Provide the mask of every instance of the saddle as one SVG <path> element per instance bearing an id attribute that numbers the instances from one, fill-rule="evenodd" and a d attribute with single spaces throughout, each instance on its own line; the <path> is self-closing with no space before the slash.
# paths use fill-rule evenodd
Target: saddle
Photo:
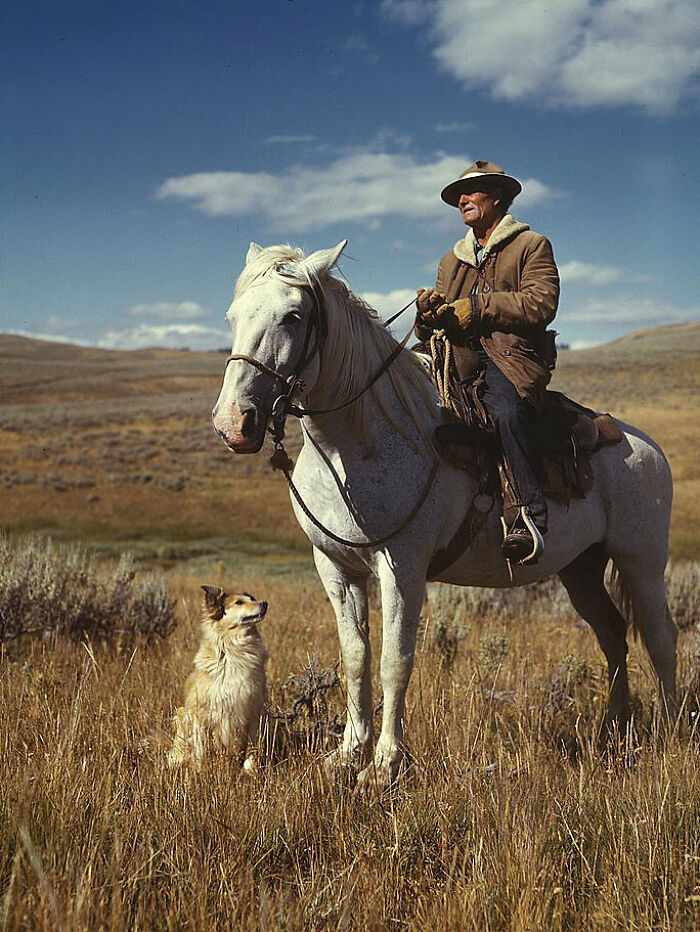
<path id="1" fill-rule="evenodd" d="M 573 498 L 583 498 L 593 484 L 591 456 L 603 446 L 619 442 L 623 437 L 613 418 L 607 413 L 601 414 L 586 408 L 559 392 L 547 391 L 543 408 L 534 425 L 535 443 L 540 453 L 540 462 L 532 464 L 546 496 L 568 505 Z M 489 422 L 481 424 L 475 416 L 472 423 L 455 418 L 449 419 L 435 429 L 436 446 L 441 456 L 453 465 L 463 469 L 482 483 L 485 491 L 500 490 L 503 497 L 505 520 L 511 522 L 518 514 L 512 490 L 513 484 L 509 479 L 509 468 L 503 457 L 494 428 Z M 508 513 L 514 507 L 514 514 Z"/>
<path id="2" fill-rule="evenodd" d="M 531 464 L 546 496 L 568 505 L 573 498 L 584 498 L 594 483 L 591 456 L 602 447 L 619 442 L 623 438 L 620 430 L 610 414 L 596 412 L 576 402 L 560 392 L 546 390 L 542 408 L 533 423 L 534 445 L 540 454 L 537 462 Z M 494 428 L 481 401 L 480 392 L 483 385 L 483 372 L 466 381 L 459 379 L 454 366 L 449 366 L 449 376 L 443 383 L 441 391 L 445 421 L 434 431 L 437 450 L 448 462 L 465 470 L 480 482 L 480 490 L 492 495 L 500 493 L 503 503 L 503 517 L 509 525 L 517 518 L 520 506 L 513 491 L 514 485 Z"/>

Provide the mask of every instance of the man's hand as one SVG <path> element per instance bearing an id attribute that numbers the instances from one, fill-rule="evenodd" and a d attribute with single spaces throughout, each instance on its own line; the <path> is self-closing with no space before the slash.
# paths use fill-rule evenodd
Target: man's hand
<path id="1" fill-rule="evenodd" d="M 473 322 L 473 317 L 472 306 L 470 298 L 464 298 L 455 301 L 437 310 L 446 332 L 450 335 L 451 331 L 457 331 L 463 335 L 469 331 Z"/>
<path id="2" fill-rule="evenodd" d="M 430 338 L 431 333 L 435 330 L 444 330 L 451 339 L 458 340 L 463 339 L 468 333 L 473 322 L 471 302 L 469 298 L 457 300 L 451 303 L 447 303 L 443 295 L 431 290 L 420 290 L 417 302 L 418 306 L 418 312 L 416 320 L 416 333 L 419 338 L 424 341 Z"/>
<path id="3" fill-rule="evenodd" d="M 418 289 L 417 306 L 417 322 L 421 325 L 432 329 L 438 326 L 439 318 L 437 314 L 438 309 L 446 305 L 446 297 L 433 289 Z"/>
<path id="4" fill-rule="evenodd" d="M 437 308 L 445 306 L 446 297 L 433 289 L 418 289 L 416 322 L 415 320 L 415 334 L 422 343 L 429 340 L 434 329 L 440 329 L 441 325 L 436 315 Z"/>

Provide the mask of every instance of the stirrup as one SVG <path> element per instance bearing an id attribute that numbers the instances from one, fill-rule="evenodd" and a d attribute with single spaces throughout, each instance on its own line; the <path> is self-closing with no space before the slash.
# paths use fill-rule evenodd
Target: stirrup
<path id="1" fill-rule="evenodd" d="M 544 541 L 541 533 L 530 516 L 525 507 L 520 507 L 519 516 L 509 529 L 504 517 L 501 517 L 503 536 L 502 550 L 509 565 L 514 562 L 520 565 L 531 565 L 537 562 L 544 549 Z M 516 527 L 520 521 L 524 527 Z"/>

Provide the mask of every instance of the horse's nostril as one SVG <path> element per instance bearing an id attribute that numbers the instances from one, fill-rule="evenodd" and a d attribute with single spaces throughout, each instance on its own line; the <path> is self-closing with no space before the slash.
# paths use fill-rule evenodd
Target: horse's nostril
<path id="1" fill-rule="evenodd" d="M 218 411 L 218 409 L 219 407 L 217 403 L 212 410 L 212 417 L 213 419 L 216 418 Z"/>
<path id="2" fill-rule="evenodd" d="M 250 437 L 256 429 L 257 413 L 255 409 L 248 409 L 241 412 L 240 428 L 240 432 L 243 437 Z"/>

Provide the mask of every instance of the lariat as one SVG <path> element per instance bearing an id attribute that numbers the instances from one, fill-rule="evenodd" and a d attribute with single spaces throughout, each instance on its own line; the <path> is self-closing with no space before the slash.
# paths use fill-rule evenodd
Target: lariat
<path id="1" fill-rule="evenodd" d="M 430 344 L 434 381 L 439 395 L 441 408 L 449 409 L 453 408 L 450 392 L 450 370 L 452 358 L 452 345 L 444 330 L 436 330 L 431 333 Z"/>

